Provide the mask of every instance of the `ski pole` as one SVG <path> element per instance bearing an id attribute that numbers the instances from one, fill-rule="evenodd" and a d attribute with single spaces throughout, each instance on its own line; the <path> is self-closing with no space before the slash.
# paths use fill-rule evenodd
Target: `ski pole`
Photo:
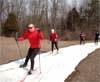
<path id="1" fill-rule="evenodd" d="M 22 56 L 21 51 L 19 45 L 17 41 L 18 37 L 18 32 L 16 32 L 15 36 L 15 40 L 17 45 L 20 56 L 21 60 L 22 58 Z M 22 61 L 23 61 L 23 60 L 22 59 Z"/>
<path id="2" fill-rule="evenodd" d="M 39 53 L 39 62 L 40 74 L 41 72 L 41 66 L 40 55 L 40 50 Z"/>

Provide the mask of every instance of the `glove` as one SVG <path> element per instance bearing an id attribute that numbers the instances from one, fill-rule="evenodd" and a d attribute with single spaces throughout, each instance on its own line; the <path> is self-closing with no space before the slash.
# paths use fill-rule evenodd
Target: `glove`
<path id="1" fill-rule="evenodd" d="M 17 39 L 19 40 L 17 41 L 20 41 L 25 40 L 23 39 L 25 38 L 21 37 Z"/>

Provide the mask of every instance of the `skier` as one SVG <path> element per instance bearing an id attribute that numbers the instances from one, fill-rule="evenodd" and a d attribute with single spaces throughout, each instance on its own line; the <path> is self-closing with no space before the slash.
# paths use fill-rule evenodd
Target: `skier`
<path id="1" fill-rule="evenodd" d="M 99 34 L 99 32 L 96 32 L 95 35 L 95 44 L 98 44 Z"/>
<path id="2" fill-rule="evenodd" d="M 58 35 L 55 31 L 54 29 L 51 29 L 50 39 L 51 43 L 51 49 L 53 54 L 54 46 L 54 44 L 57 50 L 57 54 L 59 49 L 58 46 Z"/>
<path id="3" fill-rule="evenodd" d="M 26 67 L 29 60 L 30 59 L 31 60 L 31 64 L 30 69 L 28 72 L 28 74 L 32 74 L 32 72 L 34 68 L 34 60 L 35 56 L 39 53 L 41 45 L 40 44 L 40 40 L 44 39 L 44 36 L 42 32 L 37 28 L 35 28 L 34 24 L 29 24 L 28 27 L 27 31 L 24 33 L 24 35 L 18 38 L 18 41 L 22 41 L 26 39 L 28 39 L 30 44 L 30 47 L 27 54 L 24 64 L 20 65 L 21 69 L 22 68 Z"/>
<path id="4" fill-rule="evenodd" d="M 86 36 L 84 32 L 81 32 L 80 35 L 80 44 L 84 44 L 85 42 L 85 36 Z"/>

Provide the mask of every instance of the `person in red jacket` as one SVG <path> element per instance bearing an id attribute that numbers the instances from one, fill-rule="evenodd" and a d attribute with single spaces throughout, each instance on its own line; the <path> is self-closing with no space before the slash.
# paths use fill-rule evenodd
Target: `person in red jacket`
<path id="1" fill-rule="evenodd" d="M 58 35 L 55 31 L 54 29 L 51 29 L 50 39 L 51 43 L 51 49 L 53 54 L 54 46 L 54 44 L 57 50 L 57 54 L 59 49 L 58 46 Z"/>
<path id="2" fill-rule="evenodd" d="M 85 38 L 86 36 L 84 32 L 81 32 L 80 35 L 80 44 L 85 44 Z"/>
<path id="3" fill-rule="evenodd" d="M 28 73 L 29 74 L 31 74 L 33 69 L 34 69 L 34 60 L 35 56 L 39 53 L 41 47 L 40 42 L 40 40 L 44 39 L 44 36 L 42 32 L 39 32 L 41 31 L 37 28 L 35 28 L 34 24 L 30 24 L 28 25 L 28 29 L 24 34 L 24 35 L 18 38 L 18 41 L 24 41 L 22 40 L 28 39 L 30 44 L 30 47 L 27 54 L 24 64 L 20 65 L 20 67 L 26 67 L 29 60 L 30 59 L 31 60 L 31 64 L 30 69 Z"/>

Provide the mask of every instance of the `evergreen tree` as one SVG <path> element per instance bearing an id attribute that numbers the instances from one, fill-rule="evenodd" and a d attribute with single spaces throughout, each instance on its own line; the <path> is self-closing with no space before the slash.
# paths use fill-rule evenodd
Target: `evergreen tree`
<path id="1" fill-rule="evenodd" d="M 99 25 L 100 21 L 100 4 L 99 0 L 91 0 L 90 4 L 88 6 L 88 13 L 87 11 L 88 19 L 88 27 L 90 27 L 91 28 L 92 26 L 92 30 L 98 30 Z"/>
<path id="2" fill-rule="evenodd" d="M 71 31 L 75 31 L 78 27 L 79 22 L 80 18 L 80 16 L 76 9 L 77 8 L 73 8 L 68 14 L 67 21 L 67 28 Z"/>
<path id="3" fill-rule="evenodd" d="M 18 23 L 16 15 L 13 13 L 9 13 L 8 16 L 7 20 L 6 20 L 2 29 L 3 29 L 3 34 L 7 36 L 11 36 L 13 33 L 13 35 L 17 32 L 19 31 Z"/>

